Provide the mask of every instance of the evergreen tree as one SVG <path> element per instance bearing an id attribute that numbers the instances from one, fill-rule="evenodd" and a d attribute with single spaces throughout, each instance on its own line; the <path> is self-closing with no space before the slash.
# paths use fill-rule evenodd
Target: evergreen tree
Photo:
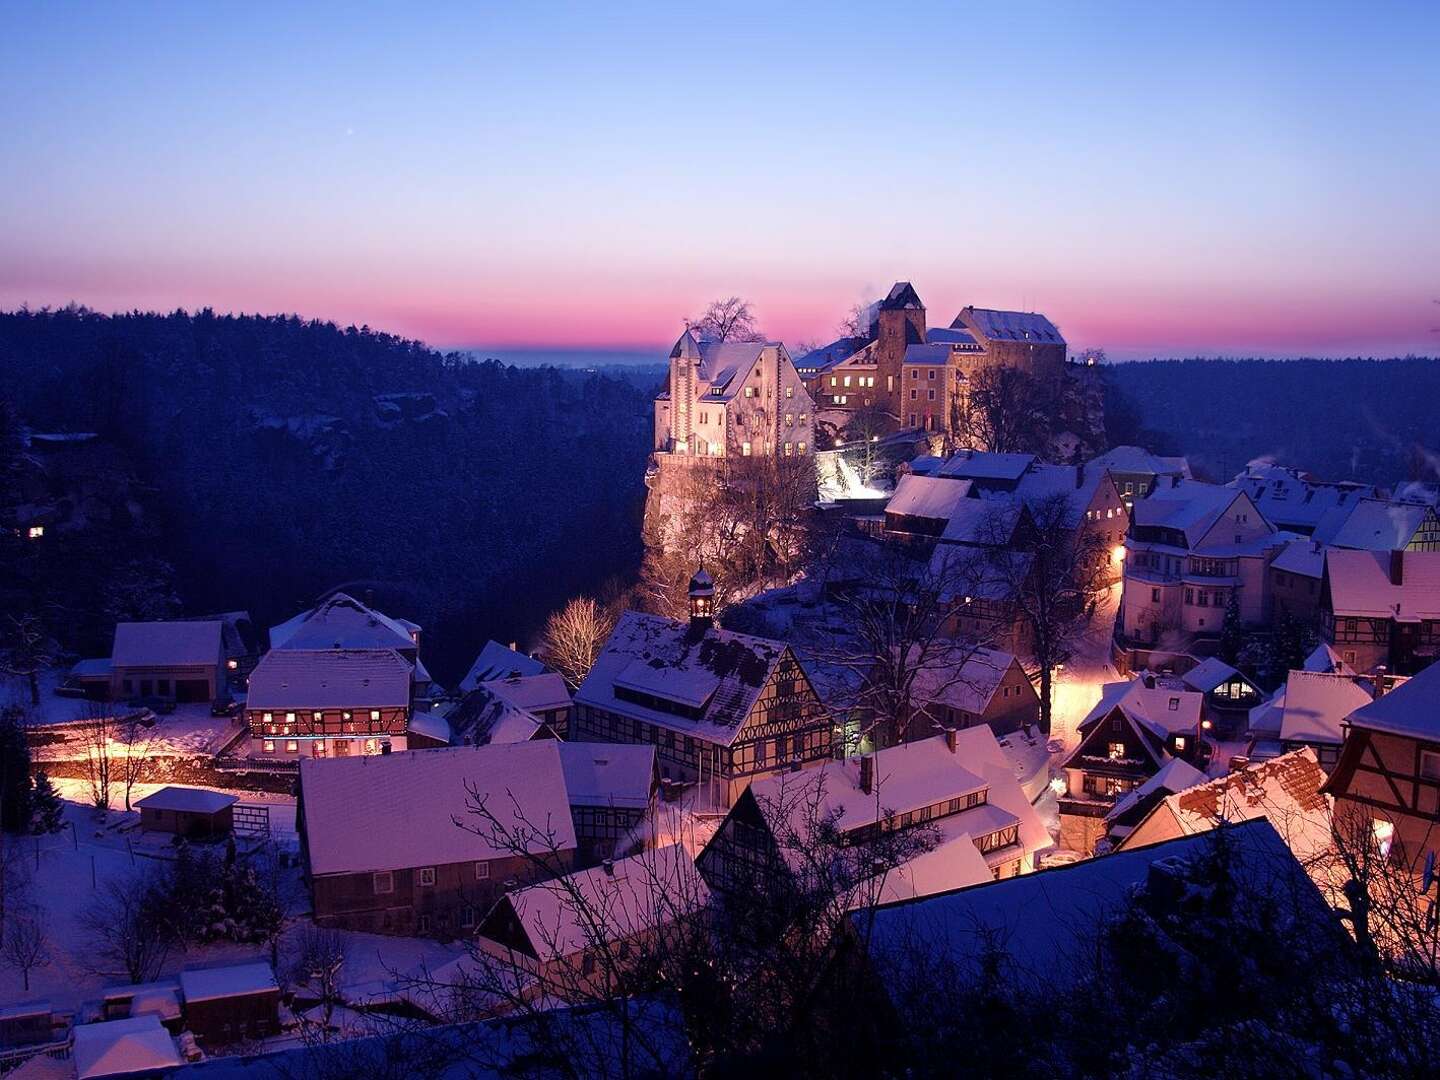
<path id="1" fill-rule="evenodd" d="M 13 833 L 28 830 L 31 818 L 30 753 L 20 712 L 12 707 L 0 711 L 0 829 Z"/>
<path id="2" fill-rule="evenodd" d="M 37 834 L 55 833 L 63 828 L 63 803 L 51 780 L 45 772 L 35 773 L 31 795 L 31 831 Z"/>
<path id="3" fill-rule="evenodd" d="M 1230 589 L 1219 639 L 1219 656 L 1228 664 L 1235 665 L 1245 644 L 1245 631 L 1241 620 L 1237 590 Z"/>

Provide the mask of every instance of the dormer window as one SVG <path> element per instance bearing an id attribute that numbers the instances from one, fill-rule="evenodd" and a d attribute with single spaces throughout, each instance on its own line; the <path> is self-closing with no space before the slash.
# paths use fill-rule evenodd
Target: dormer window
<path id="1" fill-rule="evenodd" d="M 1177 753 L 1183 753 L 1185 750 L 1188 742 L 1184 736 L 1176 736 L 1174 740 L 1175 749 Z"/>
<path id="2" fill-rule="evenodd" d="M 1168 704 L 1169 711 L 1178 711 L 1180 700 L 1178 697 L 1170 697 Z"/>

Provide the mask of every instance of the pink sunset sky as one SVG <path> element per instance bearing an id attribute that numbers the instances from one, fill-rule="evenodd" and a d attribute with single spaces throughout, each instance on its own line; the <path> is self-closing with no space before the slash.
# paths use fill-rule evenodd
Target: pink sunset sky
<path id="1" fill-rule="evenodd" d="M 92 6 L 77 20 L 23 7 L 0 40 L 0 91 L 22 106 L 0 121 L 0 307 L 82 304 L 101 310 L 197 308 L 295 313 L 385 329 L 445 348 L 662 350 L 712 297 L 748 296 L 766 332 L 793 345 L 830 340 L 847 309 L 910 279 L 940 325 L 965 304 L 1043 310 L 1076 348 L 1102 346 L 1116 359 L 1182 355 L 1391 355 L 1440 352 L 1440 141 L 1439 10 L 1433 5 L 1272 4 L 1219 20 L 1208 6 L 1032 3 L 964 12 L 925 3 L 884 15 L 871 6 L 738 6 L 724 17 L 665 6 L 518 10 L 440 6 L 426 19 L 310 4 L 301 9 Z M 876 33 L 878 18 L 903 20 L 907 34 Z M 945 49 L 945 41 L 986 41 L 985 49 Z"/>

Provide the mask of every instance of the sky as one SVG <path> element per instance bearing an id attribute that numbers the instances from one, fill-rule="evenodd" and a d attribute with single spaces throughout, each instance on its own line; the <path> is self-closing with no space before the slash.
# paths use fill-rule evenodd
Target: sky
<path id="1" fill-rule="evenodd" d="M 713 296 L 750 297 L 766 333 L 793 345 L 830 340 L 846 311 L 903 279 L 915 283 L 934 325 L 947 325 L 964 304 L 1045 311 L 1075 348 L 1102 346 L 1115 359 L 1176 355 L 1390 355 L 1440 352 L 1440 3 L 1302 3 L 658 4 L 68 3 L 3 0 L 0 69 L 0 308 L 81 303 L 99 310 L 198 308 L 293 313 L 391 330 L 444 348 L 661 350 Z"/>

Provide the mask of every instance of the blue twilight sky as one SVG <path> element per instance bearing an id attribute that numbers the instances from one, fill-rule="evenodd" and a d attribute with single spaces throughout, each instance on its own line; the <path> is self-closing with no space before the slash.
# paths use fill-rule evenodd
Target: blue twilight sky
<path id="1" fill-rule="evenodd" d="M 791 342 L 828 338 L 846 309 L 902 278 L 913 280 L 938 324 L 966 304 L 1044 309 L 1076 346 L 1105 345 L 1112 354 L 1438 352 L 1440 269 L 1440 3 L 1079 3 L 786 5 L 6 3 L 0 9 L 0 306 L 82 303 L 105 310 L 136 307 L 282 310 L 387 328 L 444 346 L 647 347 L 669 343 L 685 317 L 718 293 L 751 296 L 768 331 Z"/>

